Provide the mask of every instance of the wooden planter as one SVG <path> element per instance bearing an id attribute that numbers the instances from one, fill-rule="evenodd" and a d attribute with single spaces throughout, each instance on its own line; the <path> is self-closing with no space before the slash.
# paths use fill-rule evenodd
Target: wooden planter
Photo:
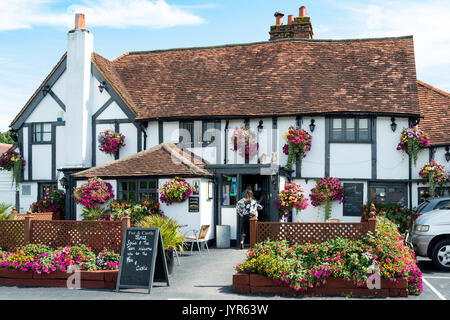
<path id="1" fill-rule="evenodd" d="M 300 296 L 343 296 L 348 295 L 362 297 L 408 297 L 408 284 L 405 278 L 399 279 L 399 283 L 393 283 L 381 278 L 381 289 L 369 289 L 366 287 L 358 287 L 351 281 L 340 278 L 329 278 L 325 284 L 318 287 L 310 288 L 303 292 L 297 291 L 291 288 L 286 284 L 279 285 L 272 280 L 258 274 L 252 274 L 238 273 L 233 275 L 233 282 L 234 292 L 243 294 L 256 293 L 276 294 Z"/>
<path id="2" fill-rule="evenodd" d="M 25 271 L 10 269 L 0 269 L 0 286 L 39 287 L 67 287 L 67 279 L 74 273 L 67 273 L 59 271 L 53 272 L 49 274 L 38 274 L 31 271 Z M 116 285 L 118 270 L 102 270 L 98 271 L 80 271 L 80 284 L 81 288 L 103 288 L 114 289 Z"/>

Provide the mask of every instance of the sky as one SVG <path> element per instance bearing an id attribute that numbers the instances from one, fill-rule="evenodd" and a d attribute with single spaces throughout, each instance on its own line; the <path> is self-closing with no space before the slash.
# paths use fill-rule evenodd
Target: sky
<path id="1" fill-rule="evenodd" d="M 76 1 L 54 0 L 0 0 L 0 132 L 9 130 L 9 124 L 63 55 L 67 46 L 67 32 L 73 28 L 75 12 L 85 13 L 87 29 L 94 34 L 94 51 L 109 59 L 114 59 L 125 52 L 268 41 L 269 29 L 275 22 L 274 12 L 280 11 L 285 14 L 285 24 L 289 14 L 298 16 L 299 6 L 306 6 L 312 23 L 315 39 L 343 39 L 385 37 L 413 35 L 414 39 L 417 78 L 450 93 L 450 0 L 302 0 L 298 1 L 288 0 L 82 0 Z"/>

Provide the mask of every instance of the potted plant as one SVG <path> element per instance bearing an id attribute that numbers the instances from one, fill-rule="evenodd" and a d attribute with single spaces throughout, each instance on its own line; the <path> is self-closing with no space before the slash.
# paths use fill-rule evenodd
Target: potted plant
<path id="1" fill-rule="evenodd" d="M 416 126 L 412 128 L 404 128 L 400 136 L 400 141 L 397 147 L 397 150 L 402 151 L 408 154 L 413 160 L 415 166 L 416 164 L 419 151 L 430 146 L 431 142 L 430 138 L 429 138 L 428 134 L 423 131 Z"/>
<path id="2" fill-rule="evenodd" d="M 121 147 L 125 146 L 125 136 L 122 134 L 111 130 L 107 130 L 105 131 L 100 133 L 98 138 L 99 144 L 99 150 L 111 155 L 116 155 Z"/>
<path id="3" fill-rule="evenodd" d="M 255 157 L 257 153 L 259 146 L 256 140 L 256 133 L 247 126 L 243 126 L 239 128 L 235 128 L 232 134 L 231 139 L 231 143 L 232 147 L 231 150 L 238 152 L 241 157 L 251 159 Z"/>
<path id="4" fill-rule="evenodd" d="M 288 159 L 287 166 L 290 170 L 292 168 L 294 160 L 298 157 L 300 159 L 300 163 L 303 158 L 306 157 L 306 152 L 311 149 L 311 144 L 312 136 L 306 131 L 297 126 L 295 128 L 291 126 L 288 130 L 284 136 L 284 138 L 287 142 L 283 148 L 283 153 L 288 155 Z"/>
<path id="5" fill-rule="evenodd" d="M 443 186 L 449 179 L 449 175 L 445 171 L 444 165 L 438 163 L 434 160 L 424 166 L 419 173 L 422 178 L 424 182 L 429 184 L 429 189 L 430 197 L 433 198 L 435 197 L 435 189 L 437 185 Z"/>
<path id="6" fill-rule="evenodd" d="M 55 212 L 59 213 L 59 219 L 64 212 L 65 206 L 65 192 L 61 190 L 49 190 L 51 191 L 46 191 L 39 201 L 32 203 L 30 207 L 31 212 L 39 213 L 48 212 Z"/>
<path id="7" fill-rule="evenodd" d="M 278 195 L 279 200 L 274 203 L 277 207 L 279 211 L 280 218 L 284 220 L 286 218 L 291 215 L 292 212 L 295 208 L 297 215 L 300 210 L 305 210 L 308 206 L 308 199 L 305 195 L 302 186 L 293 182 L 294 183 L 287 183 L 284 188 Z"/>
<path id="8" fill-rule="evenodd" d="M 170 180 L 164 184 L 160 190 L 157 191 L 160 193 L 160 201 L 169 205 L 175 202 L 183 202 L 196 190 L 190 184 L 180 177 L 176 177 Z"/>
<path id="9" fill-rule="evenodd" d="M 99 178 L 89 178 L 88 182 L 74 189 L 74 201 L 78 204 L 80 204 L 87 208 L 93 208 L 105 203 L 114 198 L 114 194 L 110 183 L 106 182 Z"/>
<path id="10" fill-rule="evenodd" d="M 162 237 L 168 269 L 168 273 L 173 274 L 174 258 L 174 251 L 176 250 L 182 252 L 183 250 L 183 246 L 185 243 L 185 238 L 181 231 L 180 227 L 175 219 L 163 216 L 157 215 L 151 215 L 143 218 L 137 225 L 137 227 L 146 228 L 159 228 L 161 232 Z"/>
<path id="11" fill-rule="evenodd" d="M 325 206 L 325 215 L 324 220 L 326 221 L 330 218 L 331 214 L 331 202 L 334 201 L 344 202 L 344 189 L 340 182 L 337 178 L 326 177 L 317 181 L 316 185 L 311 191 L 310 197 L 311 203 L 314 207 L 318 207 L 324 204 Z"/>
<path id="12" fill-rule="evenodd" d="M 11 149 L 4 153 L 0 157 L 0 170 L 11 171 L 13 172 L 12 177 L 13 178 L 12 183 L 15 184 L 17 190 L 19 184 L 21 180 L 22 173 L 25 168 L 25 161 L 21 155 L 13 150 Z"/>

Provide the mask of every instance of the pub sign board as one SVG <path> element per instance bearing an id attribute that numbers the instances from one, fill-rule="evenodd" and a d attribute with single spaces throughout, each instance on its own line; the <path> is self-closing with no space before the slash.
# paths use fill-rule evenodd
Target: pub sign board
<path id="1" fill-rule="evenodd" d="M 361 216 L 362 214 L 363 197 L 364 185 L 363 183 L 343 183 L 344 190 L 344 194 L 343 213 L 344 216 Z"/>
<path id="2" fill-rule="evenodd" d="M 161 233 L 159 228 L 126 228 L 123 239 L 119 270 L 116 288 L 116 293 L 121 289 L 137 289 L 141 288 L 148 289 L 148 293 L 151 293 L 153 282 L 166 282 L 168 287 L 169 285 L 167 264 L 165 256 Z"/>

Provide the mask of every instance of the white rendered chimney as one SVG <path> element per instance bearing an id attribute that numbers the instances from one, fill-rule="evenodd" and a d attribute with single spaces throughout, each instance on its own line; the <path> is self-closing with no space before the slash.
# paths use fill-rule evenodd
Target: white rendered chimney
<path id="1" fill-rule="evenodd" d="M 91 115 L 90 104 L 91 58 L 93 51 L 93 35 L 86 28 L 84 14 L 75 14 L 75 28 L 68 32 L 67 65 L 66 72 L 67 90 L 66 88 L 67 95 L 65 121 L 65 168 L 77 168 L 90 167 L 91 163 L 91 153 L 90 143 L 92 143 L 91 134 L 92 125 L 90 122 Z"/>

